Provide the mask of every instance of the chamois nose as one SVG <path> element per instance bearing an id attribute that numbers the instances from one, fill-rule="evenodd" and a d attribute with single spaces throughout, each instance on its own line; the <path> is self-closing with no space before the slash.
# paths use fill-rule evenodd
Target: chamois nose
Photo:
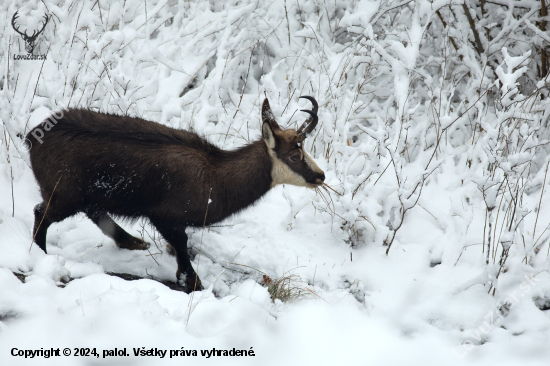
<path id="1" fill-rule="evenodd" d="M 322 174 L 319 174 L 317 180 L 316 178 L 316 183 L 318 184 L 322 184 L 324 182 L 325 178 L 325 174 L 324 173 L 320 173 Z"/>

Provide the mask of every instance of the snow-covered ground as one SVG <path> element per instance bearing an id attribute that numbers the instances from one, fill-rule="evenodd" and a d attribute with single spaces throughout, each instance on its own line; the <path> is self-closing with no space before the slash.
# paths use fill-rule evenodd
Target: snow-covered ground
<path id="1" fill-rule="evenodd" d="M 90 0 L 77 2 L 31 0 L 24 3 L 0 3 L 1 28 L 0 71 L 0 365 L 37 364 L 164 364 L 168 363 L 282 365 L 546 365 L 550 359 L 549 186 L 548 118 L 550 111 L 546 81 L 537 76 L 538 48 L 549 36 L 537 27 L 538 1 L 522 0 L 517 8 L 485 3 L 485 14 L 470 0 L 484 54 L 475 54 L 475 40 L 461 5 L 450 5 L 451 1 L 250 1 Z M 188 229 L 194 266 L 207 290 L 190 294 L 175 291 L 152 279 L 126 281 L 105 272 L 123 273 L 174 282 L 177 262 L 166 253 L 165 243 L 146 221 L 119 224 L 151 244 L 151 252 L 121 250 L 82 214 L 51 226 L 47 236 L 48 256 L 32 243 L 33 207 L 41 200 L 21 138 L 59 106 L 76 106 L 140 116 L 177 128 L 192 129 L 227 150 L 260 138 L 260 105 L 266 95 L 281 126 L 295 127 L 305 118 L 298 110 L 310 105 L 298 96 L 313 95 L 319 102 L 320 124 L 305 146 L 326 174 L 326 181 L 335 191 L 319 192 L 285 185 L 274 188 L 254 206 L 221 223 L 205 229 Z M 19 29 L 39 29 L 45 13 L 52 15 L 33 53 L 48 55 L 46 60 L 14 60 L 14 55 L 25 54 L 24 41 L 9 25 L 17 9 Z M 286 302 L 271 299 L 263 275 L 274 280 L 288 275 L 299 296 Z M 11 352 L 55 348 L 71 350 L 71 356 L 26 359 Z M 201 350 L 252 350 L 255 356 L 202 356 Z M 133 356 L 136 349 L 168 351 L 165 356 Z M 74 356 L 76 349 L 96 348 L 99 358 Z M 129 356 L 103 357 L 103 351 L 126 348 Z M 197 356 L 180 356 L 181 351 L 197 351 Z"/>

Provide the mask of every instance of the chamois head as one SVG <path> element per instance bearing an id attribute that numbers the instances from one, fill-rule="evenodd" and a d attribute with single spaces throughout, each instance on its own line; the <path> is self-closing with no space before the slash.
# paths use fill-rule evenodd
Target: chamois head
<path id="1" fill-rule="evenodd" d="M 271 175 L 272 177 L 272 186 L 279 184 L 289 184 L 314 188 L 323 184 L 325 177 L 324 172 L 319 168 L 315 162 L 304 150 L 304 141 L 307 136 L 314 129 L 318 122 L 317 112 L 318 110 L 318 105 L 315 99 L 309 96 L 303 96 L 299 97 L 310 100 L 313 105 L 313 110 L 301 110 L 311 115 L 298 130 L 292 129 L 283 130 L 276 121 L 266 97 L 262 106 L 262 135 L 263 139 L 266 144 L 273 163 Z"/>

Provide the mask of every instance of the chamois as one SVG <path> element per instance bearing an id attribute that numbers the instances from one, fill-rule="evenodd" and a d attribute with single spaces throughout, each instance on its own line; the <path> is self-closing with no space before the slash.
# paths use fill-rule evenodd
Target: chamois
<path id="1" fill-rule="evenodd" d="M 44 201 L 35 207 L 34 235 L 36 244 L 46 253 L 46 234 L 49 226 L 79 212 L 85 213 L 105 234 L 113 239 L 118 247 L 132 250 L 147 249 L 147 244 L 129 234 L 112 220 L 109 215 L 134 219 L 146 216 L 174 250 L 178 267 L 176 276 L 187 292 L 202 289 L 201 281 L 192 266 L 187 251 L 186 226 L 200 227 L 218 222 L 254 203 L 274 186 L 284 183 L 312 188 L 323 184 L 325 174 L 304 150 L 304 140 L 318 123 L 318 105 L 313 97 L 301 96 L 313 102 L 313 110 L 302 110 L 311 116 L 297 129 L 283 129 L 278 125 L 266 97 L 262 106 L 262 137 L 258 140 L 232 151 L 222 150 L 193 132 L 171 128 L 161 124 L 134 117 L 96 112 L 86 109 L 66 109 L 60 117 L 51 116 L 28 133 L 27 140 L 39 140 L 30 149 L 31 165 Z"/>

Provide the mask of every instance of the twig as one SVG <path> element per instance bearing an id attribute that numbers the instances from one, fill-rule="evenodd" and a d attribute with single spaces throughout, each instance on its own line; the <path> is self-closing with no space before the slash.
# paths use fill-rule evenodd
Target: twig
<path id="1" fill-rule="evenodd" d="M 235 118 L 239 110 L 243 97 L 246 87 L 248 79 L 251 63 L 251 61 L 255 47 L 255 45 L 252 49 L 249 61 L 249 63 L 246 77 L 242 90 L 242 94 L 241 92 L 239 103 L 235 112 L 233 119 Z"/>
<path id="2" fill-rule="evenodd" d="M 288 17 L 288 13 L 286 4 L 286 0 L 285 0 L 284 4 L 286 20 L 287 20 L 288 35 L 288 39 L 289 45 L 289 47 L 291 43 L 290 32 L 290 26 Z"/>
<path id="3" fill-rule="evenodd" d="M 324 301 L 328 304 L 332 306 L 332 304 L 328 302 L 328 301 L 321 297 L 314 291 L 311 289 L 307 287 L 305 287 L 305 289 L 315 296 Z"/>
<path id="4" fill-rule="evenodd" d="M 340 193 L 335 190 L 327 184 L 325 183 L 323 183 L 323 187 L 325 187 L 331 190 L 335 193 L 340 196 L 344 195 Z"/>
<path id="5" fill-rule="evenodd" d="M 406 0 L 402 2 L 395 5 L 390 6 L 384 9 L 383 9 L 377 13 L 374 14 L 373 17 L 374 19 L 371 18 L 370 24 L 374 25 L 385 13 L 389 11 L 405 5 L 411 2 L 413 0 Z M 374 18 L 375 14 L 376 16 L 376 18 Z"/>
<path id="6" fill-rule="evenodd" d="M 533 230 L 533 240 L 535 236 L 536 227 L 540 211 L 541 203 L 545 186 L 545 184 L 547 176 L 548 169 L 550 162 L 550 161 L 549 161 L 546 168 L 544 180 L 541 190 L 541 195 L 539 201 L 536 218 Z"/>
<path id="7" fill-rule="evenodd" d="M 483 54 L 483 49 L 479 35 L 477 30 L 475 26 L 475 23 L 470 13 L 470 10 L 466 4 L 467 3 L 462 3 L 462 6 L 469 23 L 473 33 L 476 47 L 476 49 L 479 55 Z"/>
<path id="8" fill-rule="evenodd" d="M 465 245 L 462 249 L 461 253 L 457 259 L 454 265 L 455 267 L 461 257 L 464 251 L 467 247 L 477 245 L 482 244 L 483 247 L 483 243 L 474 243 L 476 244 Z"/>
<path id="9" fill-rule="evenodd" d="M 103 246 L 103 244 L 100 244 L 92 248 L 85 253 L 80 257 L 68 268 L 67 268 L 65 272 L 57 278 L 56 282 L 60 282 L 59 281 L 63 276 L 69 272 L 72 267 L 73 266 L 77 263 L 85 256 L 95 249 L 99 248 Z"/>
<path id="10" fill-rule="evenodd" d="M 244 245 L 235 255 L 228 264 L 233 264 L 233 262 L 236 257 L 244 248 Z M 222 272 L 216 279 L 212 284 L 213 285 L 217 282 L 220 277 L 224 274 L 228 267 L 224 267 L 224 270 Z"/>
<path id="11" fill-rule="evenodd" d="M 36 236 L 44 219 L 50 204 L 52 198 L 58 184 L 62 176 L 60 176 L 51 194 L 46 207 L 44 213 L 40 222 L 34 234 L 29 248 L 29 252 L 30 252 Z"/>
<path id="12" fill-rule="evenodd" d="M 195 292 L 198 280 L 198 272 L 200 264 L 200 260 L 202 251 L 202 247 L 204 231 L 205 228 L 208 211 L 212 189 L 211 187 L 209 190 L 209 194 L 204 218 L 201 236 L 201 244 L 199 248 L 199 253 L 197 263 L 197 269 L 195 273 L 195 279 L 193 291 L 190 298 L 188 317 L 187 320 L 186 325 L 188 324 L 190 316 L 192 310 L 192 306 Z"/>
<path id="13" fill-rule="evenodd" d="M 225 261 L 221 261 L 229 265 L 235 265 L 250 268 L 254 270 L 263 274 L 267 274 L 266 273 L 251 266 L 246 265 L 237 263 L 232 263 Z M 248 272 L 243 272 L 237 271 L 228 267 L 224 267 L 224 268 L 235 271 L 241 273 L 246 273 Z"/>
<path id="14" fill-rule="evenodd" d="M 436 14 L 442 23 L 444 28 L 446 29 L 447 28 L 447 24 L 443 18 L 443 17 L 439 9 L 437 11 L 436 9 Z M 448 36 L 455 50 L 456 51 L 457 51 L 458 53 L 459 49 L 453 37 L 449 35 L 450 36 Z M 459 55 L 459 57 L 461 61 L 463 60 L 463 56 L 461 55 Z"/>

